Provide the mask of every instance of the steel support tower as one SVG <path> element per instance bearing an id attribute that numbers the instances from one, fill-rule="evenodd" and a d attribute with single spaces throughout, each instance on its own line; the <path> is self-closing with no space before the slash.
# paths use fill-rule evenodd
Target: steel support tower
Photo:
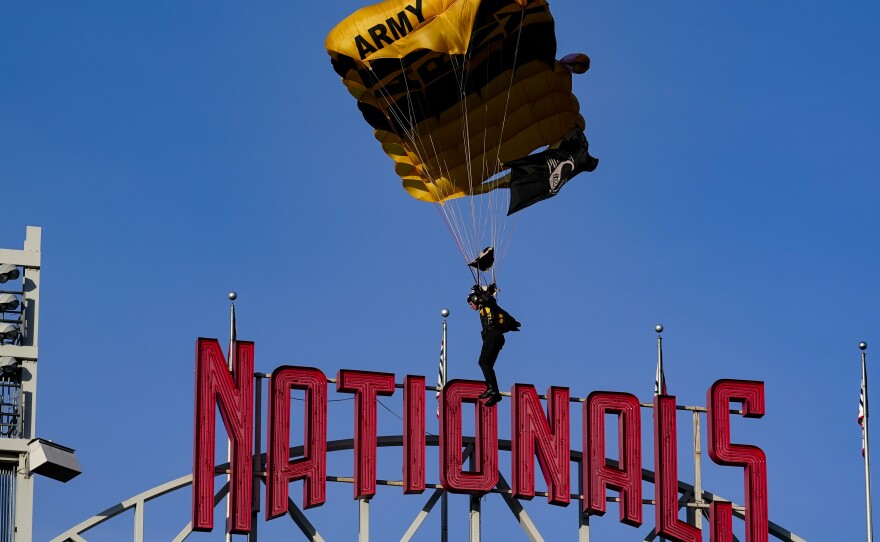
<path id="1" fill-rule="evenodd" d="M 0 284 L 0 292 L 17 297 L 20 301 L 17 309 L 0 313 L 3 323 L 17 326 L 18 334 L 0 340 L 0 358 L 5 362 L 0 368 L 0 488 L 2 507 L 0 511 L 0 542 L 13 542 L 30 541 L 32 537 L 33 499 L 33 478 L 28 465 L 29 445 L 35 437 L 37 393 L 38 326 L 40 290 L 41 228 L 28 226 L 23 250 L 0 249 L 0 263 L 17 267 L 19 278 L 11 278 Z"/>

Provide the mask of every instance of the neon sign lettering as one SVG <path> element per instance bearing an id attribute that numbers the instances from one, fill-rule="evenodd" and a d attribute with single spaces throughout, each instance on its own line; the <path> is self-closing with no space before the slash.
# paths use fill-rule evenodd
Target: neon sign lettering
<path id="1" fill-rule="evenodd" d="M 213 530 L 215 443 L 215 408 L 219 411 L 231 443 L 228 532 L 240 534 L 250 532 L 253 468 L 254 344 L 236 341 L 233 373 L 231 375 L 217 339 L 198 339 L 196 349 L 196 378 L 192 521 L 194 531 Z M 286 514 L 289 484 L 302 479 L 304 508 L 320 506 L 326 501 L 327 377 L 317 368 L 282 365 L 271 374 L 267 444 L 266 519 Z M 620 495 L 620 522 L 634 526 L 642 525 L 642 493 L 641 404 L 633 394 L 596 390 L 583 401 L 583 512 L 604 516 L 608 489 Z M 546 395 L 546 412 L 534 386 L 516 383 L 512 388 L 511 449 L 512 492 L 515 498 L 530 499 L 535 495 L 536 460 L 546 484 L 548 504 L 567 507 L 571 499 L 570 465 L 569 388 L 551 386 Z M 499 483 L 498 409 L 488 407 L 478 398 L 486 386 L 481 381 L 451 380 L 442 390 L 440 401 L 440 480 L 444 489 L 452 493 L 478 494 L 492 490 Z M 725 379 L 713 383 L 707 394 L 709 456 L 718 465 L 743 468 L 746 503 L 746 542 L 768 541 L 767 476 L 765 453 L 757 446 L 731 443 L 730 403 L 742 403 L 742 416 L 758 418 L 764 415 L 763 382 Z M 398 385 L 394 374 L 341 369 L 335 379 L 337 392 L 354 394 L 354 498 L 368 498 L 376 492 L 377 397 L 394 395 Z M 703 539 L 697 528 L 678 519 L 676 397 L 662 394 L 654 398 L 653 415 L 655 482 L 655 518 L 657 534 L 675 542 L 697 542 Z M 409 375 L 403 379 L 403 493 L 421 493 L 425 488 L 425 377 Z M 290 405 L 292 390 L 304 391 L 303 456 L 292 460 L 288 457 L 291 430 Z M 729 502 L 710 503 L 712 541 L 732 541 L 732 509 Z M 615 467 L 606 461 L 605 427 L 607 414 L 617 418 L 619 460 Z M 463 417 L 470 412 L 474 417 L 473 470 L 463 468 Z"/>

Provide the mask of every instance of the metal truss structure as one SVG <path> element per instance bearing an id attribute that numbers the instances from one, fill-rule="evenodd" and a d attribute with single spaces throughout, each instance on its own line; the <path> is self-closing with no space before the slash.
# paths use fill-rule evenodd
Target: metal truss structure
<path id="1" fill-rule="evenodd" d="M 128 511 L 134 511 L 133 542 L 143 542 L 146 503 L 175 491 L 186 490 L 192 485 L 193 475 L 187 475 L 155 487 L 119 503 L 54 538 L 52 542 L 85 542 L 87 531 Z M 678 481 L 679 507 L 686 509 L 687 522 L 701 530 L 712 501 L 727 500 L 702 488 L 700 439 L 701 416 L 707 409 L 697 406 L 678 406 L 677 410 L 690 411 L 693 417 L 694 443 L 694 485 Z M 519 500 L 513 497 L 509 485 L 500 471 L 498 484 L 490 493 L 495 494 L 505 502 L 514 520 L 519 523 L 527 540 L 538 542 L 546 540 Z M 446 493 L 440 483 L 427 483 L 427 500 L 399 540 L 409 542 Z M 287 515 L 303 535 L 303 541 L 325 542 L 319 530 L 292 500 L 288 498 Z M 573 518 L 572 526 L 577 525 L 577 542 L 590 542 L 590 515 L 580 514 L 583 488 L 579 487 L 578 494 L 571 494 L 577 518 Z M 472 495 L 470 499 L 468 523 L 470 542 L 479 542 L 481 538 L 481 495 Z M 370 542 L 370 499 L 360 499 L 358 509 L 358 542 Z M 770 521 L 768 534 L 775 540 L 789 542 L 804 542 L 803 538 Z M 354 439 L 327 441 L 327 453 L 354 450 Z M 265 455 L 256 450 L 255 458 L 255 485 L 265 481 Z M 404 435 L 378 437 L 377 447 L 403 447 Z M 570 450 L 569 459 L 580 474 L 583 463 L 582 451 Z M 182 542 L 193 532 L 192 523 L 184 524 L 172 541 Z M 214 496 L 215 508 L 224 501 L 229 491 L 228 480 Z M 464 461 L 468 461 L 474 446 L 474 439 L 465 437 L 463 441 L 464 449 Z M 440 541 L 446 542 L 446 506 L 441 509 L 441 524 Z M 354 484 L 354 478 L 327 475 L 327 482 Z M 740 520 L 745 520 L 745 507 L 733 503 L 733 517 Z M 643 468 L 642 482 L 654 485 L 655 472 Z M 225 476 L 230 472 L 229 462 L 215 467 L 215 476 Z M 402 480 L 376 480 L 379 486 L 403 486 Z M 439 447 L 439 436 L 427 435 L 426 447 Z M 511 451 L 511 440 L 498 440 L 498 451 Z M 290 458 L 302 457 L 304 450 L 301 445 L 290 449 Z M 652 529 L 642 540 L 648 542 L 661 539 Z M 643 504 L 655 505 L 654 499 L 643 499 Z M 257 540 L 256 530 L 249 535 L 249 541 Z M 608 502 L 619 502 L 619 497 L 607 497 Z M 651 408 L 651 403 L 642 403 L 642 408 Z M 547 496 L 546 492 L 536 491 L 537 496 Z M 607 464 L 616 466 L 616 461 L 608 459 Z M 256 502 L 254 509 L 255 516 L 260 505 Z M 583 402 L 582 398 L 571 402 Z M 733 540 L 740 542 L 734 535 Z"/>
<path id="2" fill-rule="evenodd" d="M 14 325 L 18 331 L 14 339 L 7 337 L 0 338 L 0 426 L 0 542 L 31 541 L 33 504 L 33 480 L 28 463 L 30 443 L 36 435 L 38 333 L 40 285 L 41 228 L 28 225 L 23 250 L 0 249 L 0 263 L 16 268 L 14 280 L 3 279 L 0 294 L 19 297 L 18 309 L 0 311 L 0 325 Z"/>

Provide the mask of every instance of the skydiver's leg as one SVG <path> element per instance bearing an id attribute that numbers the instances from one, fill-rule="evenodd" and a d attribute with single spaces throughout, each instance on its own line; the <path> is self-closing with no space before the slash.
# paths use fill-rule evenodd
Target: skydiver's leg
<path id="1" fill-rule="evenodd" d="M 493 406 L 503 399 L 498 386 L 496 375 L 494 371 L 494 364 L 504 344 L 505 340 L 503 335 L 500 331 L 496 331 L 492 340 L 493 344 L 491 355 L 491 363 L 487 364 L 488 371 L 484 371 L 491 373 L 487 378 L 488 388 L 489 395 L 485 405 L 489 407 Z"/>
<path id="2" fill-rule="evenodd" d="M 484 380 L 487 384 L 486 397 L 498 392 L 499 390 L 496 374 L 494 370 L 494 365 L 505 341 L 503 336 L 500 332 L 494 331 L 488 331 L 483 339 L 483 344 L 478 363 L 484 375 Z"/>

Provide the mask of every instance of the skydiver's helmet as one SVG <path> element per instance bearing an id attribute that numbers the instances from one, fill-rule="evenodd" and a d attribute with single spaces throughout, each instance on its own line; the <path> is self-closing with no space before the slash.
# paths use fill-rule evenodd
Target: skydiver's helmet
<path id="1" fill-rule="evenodd" d="M 468 295 L 467 300 L 468 303 L 471 303 L 479 307 L 483 304 L 483 299 L 481 295 L 476 292 L 473 292 Z"/>

